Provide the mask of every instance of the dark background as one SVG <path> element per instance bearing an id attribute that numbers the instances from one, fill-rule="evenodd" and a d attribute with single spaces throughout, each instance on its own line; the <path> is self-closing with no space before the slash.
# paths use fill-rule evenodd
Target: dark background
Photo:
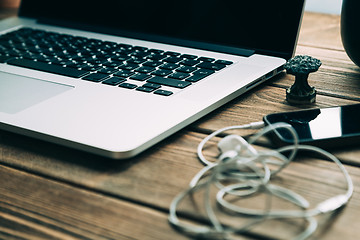
<path id="1" fill-rule="evenodd" d="M 39 17 L 44 20 L 55 19 L 64 24 L 73 24 L 78 22 L 77 26 L 96 25 L 99 32 L 115 32 L 119 35 L 162 41 L 166 38 L 174 38 L 182 40 L 195 41 L 216 44 L 224 44 L 230 47 L 243 47 L 260 50 L 261 53 L 271 53 L 283 57 L 289 58 L 292 52 L 298 29 L 298 22 L 300 18 L 304 0 L 211 0 L 187 0 L 177 1 L 155 0 L 148 1 L 144 0 L 104 0 L 100 1 L 86 0 L 22 0 L 20 14 L 24 16 Z M 144 31 L 148 36 L 138 34 Z"/>

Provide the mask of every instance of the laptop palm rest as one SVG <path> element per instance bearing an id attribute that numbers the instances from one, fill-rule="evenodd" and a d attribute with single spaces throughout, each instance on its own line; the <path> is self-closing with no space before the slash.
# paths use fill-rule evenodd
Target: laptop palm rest
<path id="1" fill-rule="evenodd" d="M 32 78 L 22 76 L 3 72 L 0 72 L 0 112 L 2 112 L 10 114 L 14 114 L 25 109 L 48 99 L 59 94 L 69 90 L 73 88 L 72 86 L 64 85 Z"/>

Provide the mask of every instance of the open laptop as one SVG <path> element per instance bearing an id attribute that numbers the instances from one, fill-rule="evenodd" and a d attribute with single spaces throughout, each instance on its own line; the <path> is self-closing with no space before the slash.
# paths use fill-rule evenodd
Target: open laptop
<path id="1" fill-rule="evenodd" d="M 129 158 L 136 155 L 227 102 L 233 99 L 282 71 L 282 65 L 293 55 L 303 11 L 304 0 L 253 0 L 249 1 L 229 0 L 186 0 L 178 1 L 156 0 L 51 0 L 22 0 L 18 17 L 0 21 L 0 129 L 7 130 L 115 159 Z"/>

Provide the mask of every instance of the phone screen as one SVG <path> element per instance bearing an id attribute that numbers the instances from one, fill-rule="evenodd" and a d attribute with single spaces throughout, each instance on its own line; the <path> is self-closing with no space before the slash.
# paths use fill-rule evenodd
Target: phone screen
<path id="1" fill-rule="evenodd" d="M 321 109 L 315 109 L 292 112 L 271 114 L 264 117 L 265 124 L 271 124 L 279 122 L 284 122 L 290 124 L 296 131 L 299 138 L 299 142 L 303 143 L 327 140 L 338 139 L 351 138 L 353 139 L 360 136 L 360 104 L 354 104 L 345 106 L 325 108 Z M 291 134 L 286 130 L 281 129 L 276 130 L 276 134 L 282 142 L 292 143 L 293 139 Z"/>

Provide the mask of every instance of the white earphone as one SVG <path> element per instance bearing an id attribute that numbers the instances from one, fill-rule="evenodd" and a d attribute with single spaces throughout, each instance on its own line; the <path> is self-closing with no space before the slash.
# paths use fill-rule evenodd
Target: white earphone
<path id="1" fill-rule="evenodd" d="M 191 181 L 188 189 L 176 196 L 170 206 L 169 222 L 179 230 L 193 237 L 202 237 L 206 239 L 229 239 L 230 234 L 243 233 L 253 226 L 268 219 L 282 219 L 301 218 L 309 222 L 308 227 L 299 235 L 293 239 L 298 240 L 307 239 L 317 229 L 317 221 L 313 218 L 317 215 L 334 211 L 345 205 L 353 194 L 353 183 L 346 169 L 335 156 L 317 147 L 298 144 L 296 131 L 287 123 L 280 123 L 264 127 L 263 121 L 245 125 L 227 127 L 216 131 L 204 138 L 198 147 L 198 159 L 206 166 L 197 173 Z M 312 208 L 307 200 L 299 194 L 270 182 L 273 177 L 282 171 L 295 157 L 298 150 L 314 151 L 336 163 L 342 172 L 347 182 L 347 192 L 330 198 L 323 201 Z M 178 204 L 187 196 L 201 190 L 205 191 L 204 207 L 211 226 L 205 225 L 194 225 L 182 222 L 178 219 L 176 211 Z M 266 193 L 270 197 L 275 196 L 294 204 L 300 210 L 273 210 L 267 203 L 262 210 L 246 208 L 234 204 L 226 199 L 227 194 L 239 198 L 249 198 L 260 192 Z M 262 136 L 279 128 L 286 128 L 294 138 L 294 144 L 274 150 L 257 151 L 252 145 Z M 217 161 L 213 162 L 206 159 L 202 152 L 205 145 L 210 139 L 225 131 L 236 129 L 258 129 L 263 127 L 263 130 L 251 137 L 248 141 L 237 135 L 229 135 L 218 141 L 218 147 L 220 154 Z M 237 228 L 226 226 L 220 222 L 212 206 L 209 191 L 213 184 L 219 189 L 215 198 L 220 210 L 252 218 L 251 222 Z M 284 153 L 289 153 L 287 157 Z"/>

